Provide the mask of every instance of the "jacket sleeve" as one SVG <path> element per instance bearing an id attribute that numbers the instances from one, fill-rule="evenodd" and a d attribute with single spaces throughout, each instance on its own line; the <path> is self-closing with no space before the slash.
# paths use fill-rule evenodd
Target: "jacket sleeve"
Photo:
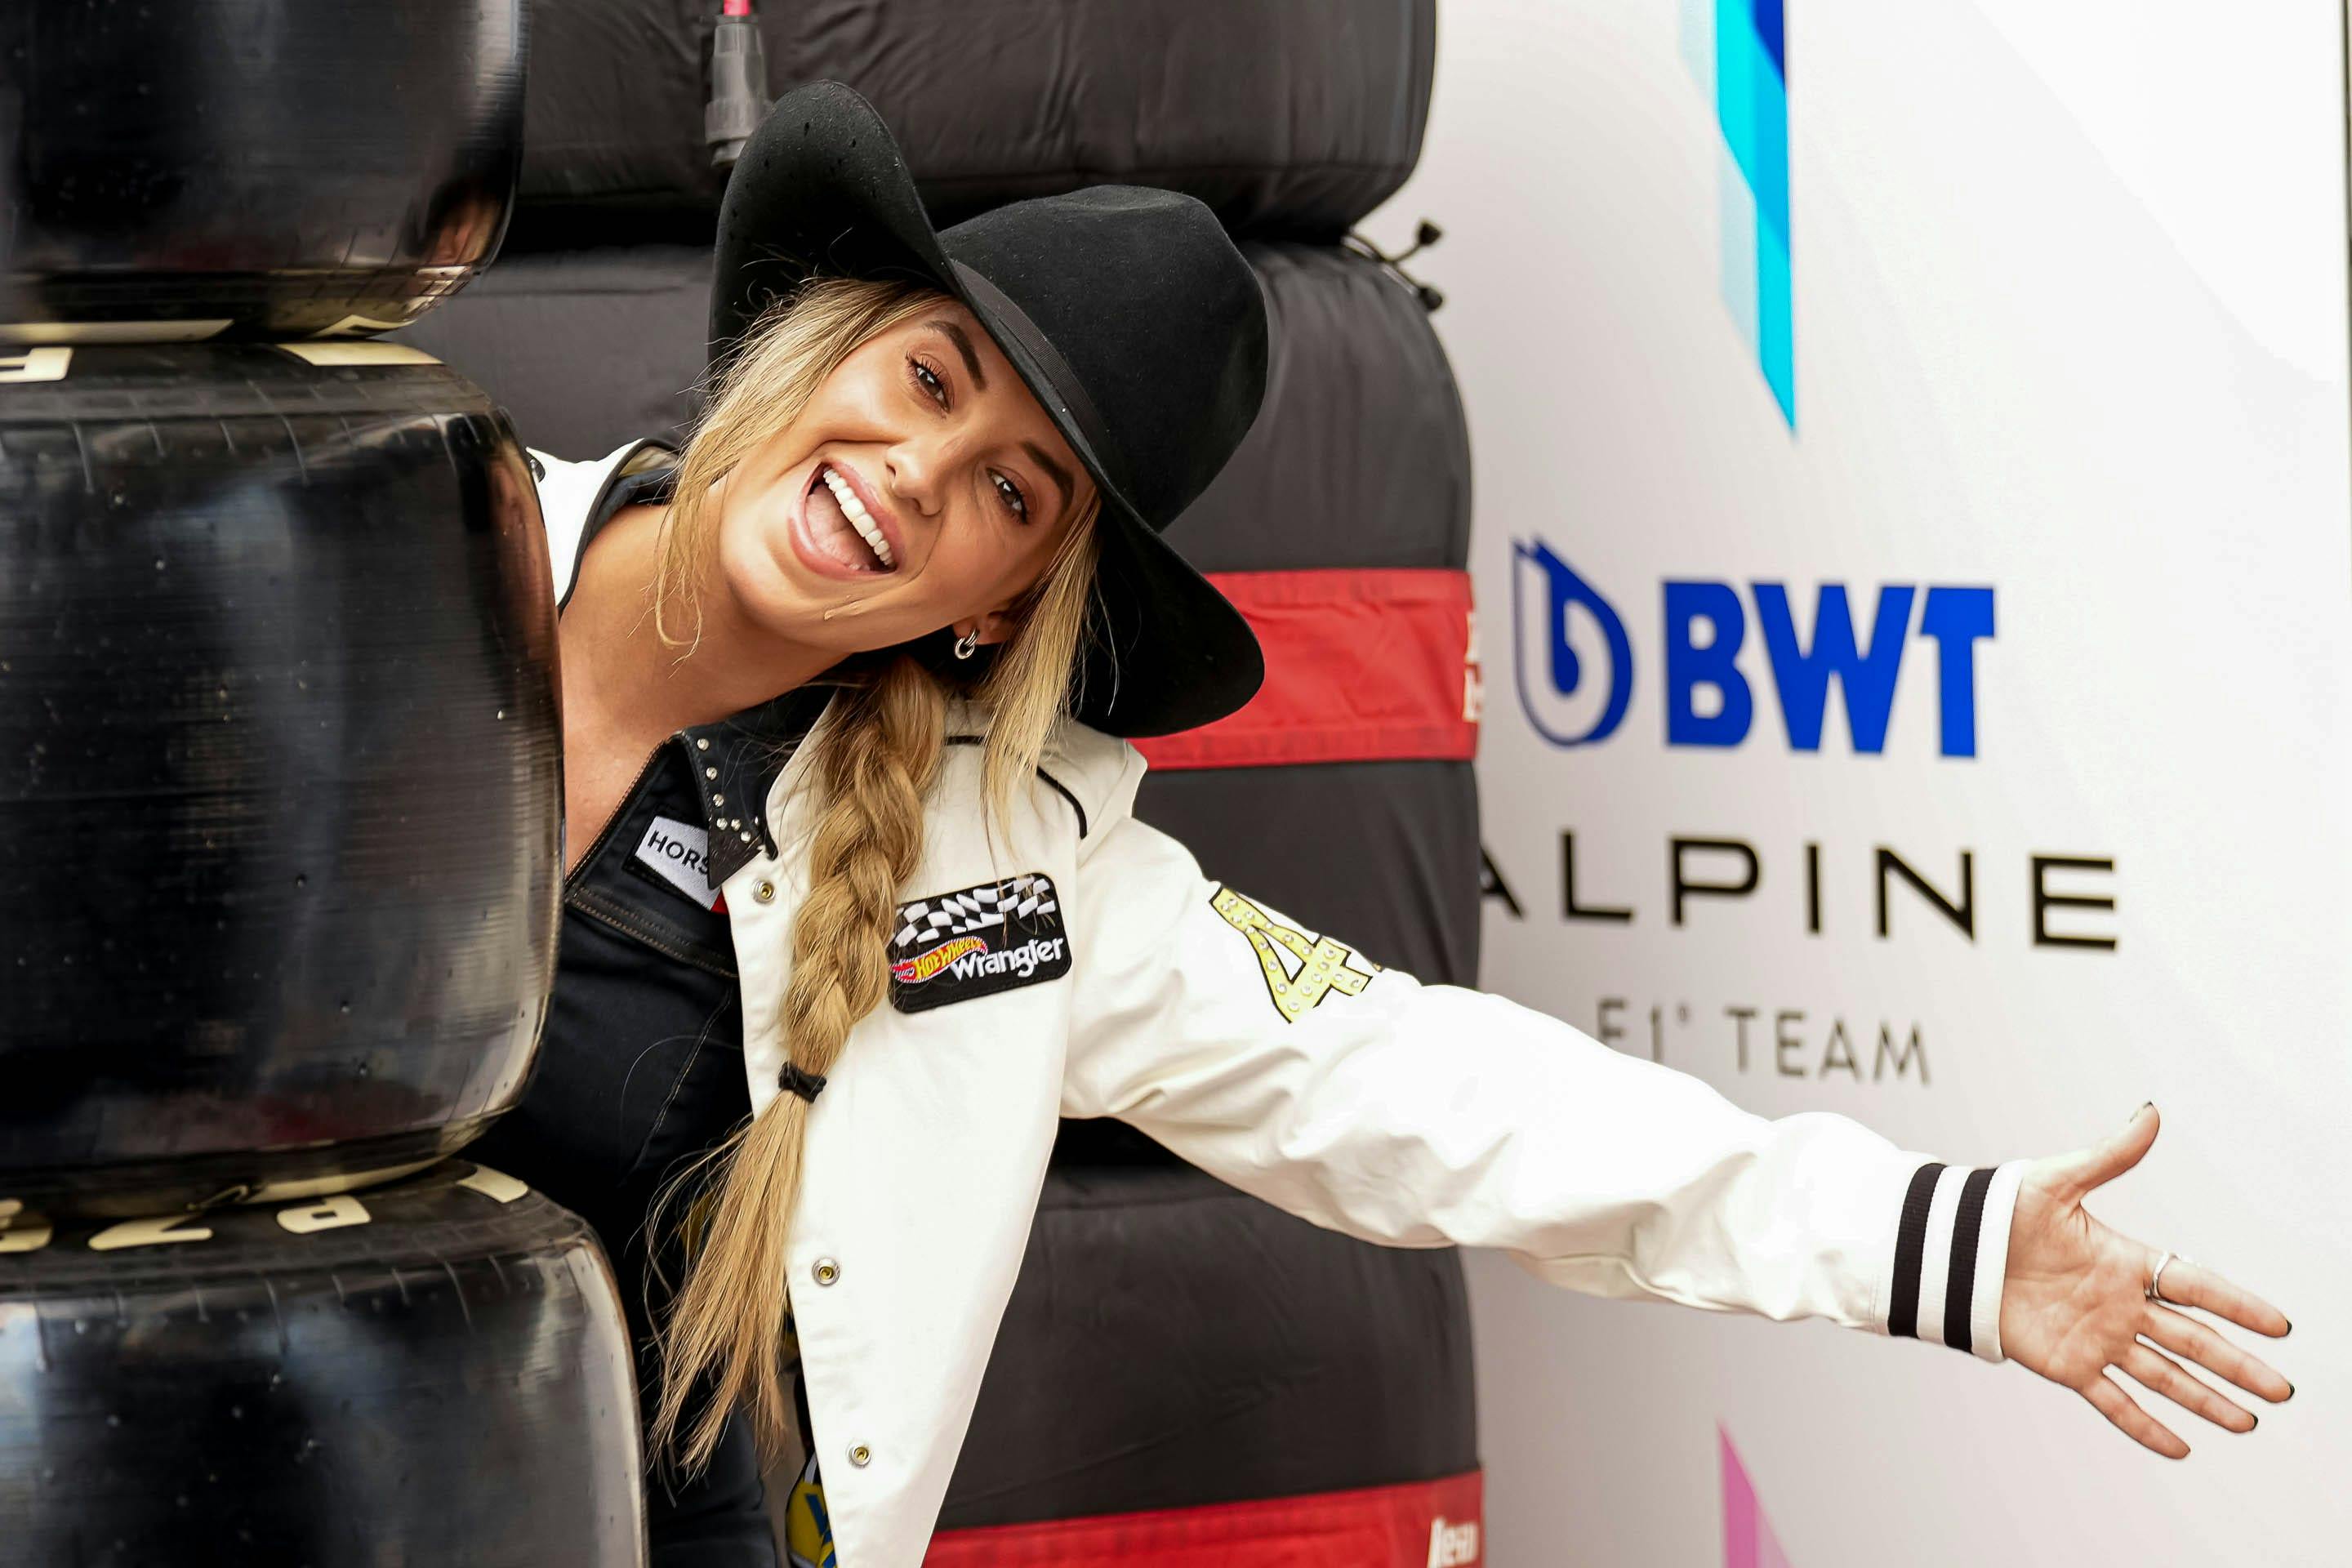
<path id="1" fill-rule="evenodd" d="M 1539 1277 L 1590 1294 L 1662 1300 L 1780 1319 L 1817 1316 L 1874 1332 L 1914 1335 L 2000 1361 L 1999 1314 L 2011 1214 L 2024 1162 L 1969 1170 L 1905 1151 L 1850 1118 L 1821 1111 L 1770 1120 L 1739 1110 L 1701 1079 L 1609 1048 L 1561 1021 L 1489 993 L 1417 982 L 1206 878 L 1182 844 L 1123 814 L 1097 829 L 1069 902 L 1076 986 L 1063 1113 L 1121 1118 L 1225 1182 L 1323 1226 L 1386 1245 L 1501 1247 Z"/>

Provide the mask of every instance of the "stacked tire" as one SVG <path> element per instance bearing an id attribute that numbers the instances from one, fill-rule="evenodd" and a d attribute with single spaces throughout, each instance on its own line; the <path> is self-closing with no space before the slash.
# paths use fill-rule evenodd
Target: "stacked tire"
<path id="1" fill-rule="evenodd" d="M 1112 179 L 1187 190 L 1217 210 L 1265 282 L 1275 336 L 1266 407 L 1246 445 L 1171 538 L 1260 622 L 1271 674 L 1260 704 L 1220 726 L 1156 744 L 1139 809 L 1252 896 L 1430 982 L 1475 979 L 1479 876 L 1467 593 L 1468 458 L 1461 405 L 1422 296 L 1343 239 L 1406 178 L 1418 154 L 1433 73 L 1434 0 L 1371 8 L 1353 0 L 1133 0 L 1111 8 L 1072 0 L 797 0 L 760 15 L 773 93 L 818 77 L 846 81 L 877 105 L 942 225 L 1003 202 Z M 1465 1289 L 1451 1251 L 1381 1249 L 1319 1229 L 1221 1185 L 1118 1124 L 1066 1123 L 930 1557 L 934 1563 L 1402 1565 L 1475 1561 L 1479 1486 Z M 580 25 L 537 57 L 527 112 L 532 149 L 506 252 L 467 293 L 400 337 L 463 362 L 513 413 L 533 446 L 585 458 L 645 435 L 676 439 L 695 411 L 719 189 L 700 134 L 706 21 L 688 46 L 673 7 L 655 0 L 578 0 Z M 1313 691 L 1353 693 L 1317 712 Z"/>
<path id="2" fill-rule="evenodd" d="M 494 253 L 520 160 L 521 0 L 184 1 L 169 7 L 11 7 L 0 28 L 13 154 L 0 175 L 14 229 L 0 321 L 0 926 L 9 1001 L 0 1024 L 0 1565 L 196 1563 L 633 1564 L 644 1557 L 633 1369 L 611 1271 L 582 1222 L 502 1175 L 449 1157 L 520 1093 L 547 1001 L 558 911 L 561 794 L 553 610 L 532 483 L 509 421 L 481 390 L 419 350 L 376 340 L 461 288 Z"/>

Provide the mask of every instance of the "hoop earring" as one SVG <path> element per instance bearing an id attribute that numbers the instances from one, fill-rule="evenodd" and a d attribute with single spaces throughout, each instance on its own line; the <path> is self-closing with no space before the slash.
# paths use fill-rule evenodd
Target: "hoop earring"
<path id="1" fill-rule="evenodd" d="M 978 627 L 974 628 L 958 639 L 953 646 L 953 655 L 959 659 L 969 659 L 973 656 L 979 646 Z"/>

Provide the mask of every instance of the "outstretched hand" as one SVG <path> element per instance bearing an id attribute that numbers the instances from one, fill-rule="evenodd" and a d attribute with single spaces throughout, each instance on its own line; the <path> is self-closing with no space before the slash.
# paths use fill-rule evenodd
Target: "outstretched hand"
<path id="1" fill-rule="evenodd" d="M 2179 1308 L 2197 1308 L 2263 1336 L 2284 1337 L 2291 1324 L 2277 1309 L 2208 1269 L 2176 1257 L 2163 1268 L 2160 1301 L 2145 1295 L 2159 1251 L 2110 1229 L 2081 1206 L 2087 1194 L 2135 1167 L 2152 1146 L 2161 1123 L 2153 1104 L 2144 1105 L 2120 1132 L 2089 1150 L 2036 1161 L 2025 1172 L 2013 1215 L 2000 1322 L 2003 1356 L 2080 1394 L 2114 1425 L 2149 1449 L 2173 1459 L 2188 1456 L 2189 1445 L 2132 1399 L 2109 1372 L 2117 1369 L 2148 1390 L 2230 1431 L 2250 1431 L 2257 1417 L 2183 1368 L 2182 1361 L 2194 1363 L 2248 1393 L 2275 1404 L 2294 1393 L 2286 1378 Z"/>

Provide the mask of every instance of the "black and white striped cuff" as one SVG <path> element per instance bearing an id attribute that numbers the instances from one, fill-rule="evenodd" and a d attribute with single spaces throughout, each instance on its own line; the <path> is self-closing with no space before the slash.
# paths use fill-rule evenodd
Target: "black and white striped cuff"
<path id="1" fill-rule="evenodd" d="M 2000 1342 L 2000 1315 L 2011 1217 L 2026 1162 L 2021 1160 L 1972 1170 L 1929 1162 L 1913 1172 L 1900 1211 L 1886 1317 L 1887 1333 L 1940 1343 L 1995 1363 L 2004 1360 Z"/>

